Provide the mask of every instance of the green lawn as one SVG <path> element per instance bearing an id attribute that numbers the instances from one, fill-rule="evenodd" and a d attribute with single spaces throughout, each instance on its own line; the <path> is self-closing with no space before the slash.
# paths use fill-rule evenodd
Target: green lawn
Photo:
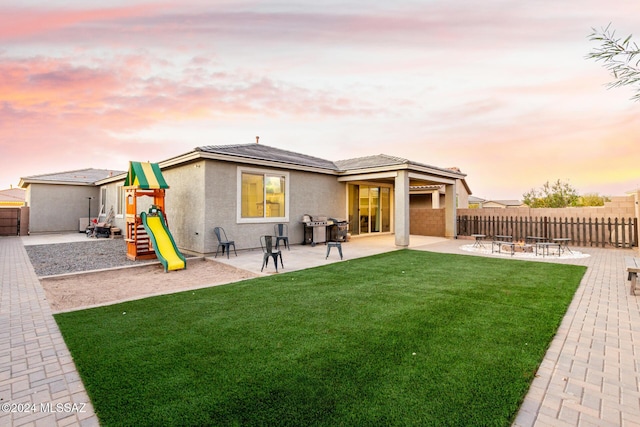
<path id="1" fill-rule="evenodd" d="M 510 426 L 547 348 L 584 273 L 585 267 L 403 250 L 297 272 L 275 275 L 223 286 L 163 296 L 55 316 L 103 426 L 213 425 L 368 426 L 395 425 Z"/>

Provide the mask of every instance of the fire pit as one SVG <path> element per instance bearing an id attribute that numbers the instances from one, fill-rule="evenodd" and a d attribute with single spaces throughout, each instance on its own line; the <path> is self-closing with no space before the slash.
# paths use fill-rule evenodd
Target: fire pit
<path id="1" fill-rule="evenodd" d="M 533 245 L 525 243 L 524 241 L 517 241 L 519 242 L 514 242 L 513 249 L 514 252 L 528 253 L 532 253 L 534 248 Z"/>

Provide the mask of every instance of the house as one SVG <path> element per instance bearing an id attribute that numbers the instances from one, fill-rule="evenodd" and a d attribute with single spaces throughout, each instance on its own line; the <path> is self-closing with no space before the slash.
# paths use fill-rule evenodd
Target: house
<path id="1" fill-rule="evenodd" d="M 480 208 L 496 208 L 529 207 L 521 201 L 517 200 L 486 200 L 480 204 Z"/>
<path id="2" fill-rule="evenodd" d="M 25 205 L 25 190 L 18 188 L 9 188 L 11 189 L 0 190 L 0 207 L 20 207 Z"/>
<path id="3" fill-rule="evenodd" d="M 483 204 L 487 200 L 473 196 L 469 196 L 468 201 L 468 207 L 472 209 L 476 209 L 481 208 Z"/>
<path id="4" fill-rule="evenodd" d="M 0 190 L 0 236 L 12 236 L 26 234 L 28 227 L 28 208 L 25 207 L 25 191 L 19 188 L 12 188 L 4 190 Z"/>
<path id="5" fill-rule="evenodd" d="M 272 234 L 275 223 L 289 224 L 289 237 L 291 242 L 303 242 L 304 228 L 301 222 L 303 215 L 320 216 L 349 220 L 349 230 L 352 236 L 394 233 L 396 245 L 403 247 L 409 245 L 409 216 L 411 187 L 433 186 L 432 195 L 438 192 L 438 206 L 446 211 L 446 223 L 441 235 L 451 237 L 456 236 L 455 221 L 457 200 L 466 200 L 470 192 L 465 181 L 465 175 L 458 170 L 436 167 L 393 156 L 379 155 L 339 161 L 335 162 L 260 144 L 204 146 L 158 163 L 164 178 L 169 185 L 165 198 L 166 216 L 178 247 L 186 251 L 202 254 L 216 252 L 217 241 L 212 231 L 215 226 L 222 226 L 240 249 L 259 247 L 259 235 Z M 115 211 L 115 227 L 125 228 L 124 196 L 126 173 L 96 179 L 93 184 L 99 197 L 99 205 Z M 137 206 L 146 206 L 143 200 Z"/>
<path id="6" fill-rule="evenodd" d="M 94 218 L 104 211 L 104 206 L 99 205 L 100 195 L 100 189 L 96 182 L 107 177 L 124 173 L 119 171 L 89 168 L 85 169 L 25 177 L 20 179 L 19 186 L 25 190 L 25 202 L 29 208 L 29 233 L 35 233 L 83 231 L 88 224 L 88 216 Z"/>

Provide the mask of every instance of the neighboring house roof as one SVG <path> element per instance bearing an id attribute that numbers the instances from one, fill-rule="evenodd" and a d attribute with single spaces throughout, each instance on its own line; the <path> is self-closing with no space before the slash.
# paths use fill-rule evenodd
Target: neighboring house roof
<path id="1" fill-rule="evenodd" d="M 130 164 L 128 173 L 125 182 L 124 186 L 134 186 L 140 189 L 166 189 L 170 187 L 167 184 L 157 163 L 141 162 L 132 162 Z"/>
<path id="2" fill-rule="evenodd" d="M 110 170 L 89 168 L 56 173 L 30 176 L 21 178 L 19 185 L 21 188 L 25 188 L 29 184 L 39 183 L 44 184 L 84 185 L 93 185 L 98 181 L 108 177 L 124 173 L 123 171 Z"/>
<path id="3" fill-rule="evenodd" d="M 226 156 L 230 156 L 250 160 L 261 160 L 322 169 L 326 169 L 334 171 L 338 169 L 335 163 L 328 160 L 289 151 L 267 146 L 260 144 L 242 144 L 240 145 L 217 145 L 197 147 L 195 151 Z"/>
<path id="4" fill-rule="evenodd" d="M 485 200 L 482 205 L 485 205 L 491 203 L 500 205 L 508 207 L 515 207 L 522 206 L 523 202 L 519 200 Z"/>
<path id="5" fill-rule="evenodd" d="M 468 203 L 471 204 L 480 204 L 486 202 L 486 200 L 478 197 L 473 196 L 469 196 Z"/>
<path id="6" fill-rule="evenodd" d="M 18 188 L 10 188 L 12 189 L 0 190 L 0 206 L 20 206 L 24 205 L 25 201 L 25 190 Z"/>

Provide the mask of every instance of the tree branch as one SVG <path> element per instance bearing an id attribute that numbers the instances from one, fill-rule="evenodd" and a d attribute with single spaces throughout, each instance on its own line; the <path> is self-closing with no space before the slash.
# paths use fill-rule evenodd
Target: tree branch
<path id="1" fill-rule="evenodd" d="M 636 93 L 631 99 L 635 101 L 640 101 L 640 49 L 636 43 L 631 41 L 632 34 L 623 40 L 615 36 L 615 31 L 610 30 L 610 24 L 599 30 L 592 27 L 592 33 L 588 36 L 591 41 L 599 42 L 600 46 L 595 48 L 587 56 L 587 58 L 603 62 L 605 67 L 613 74 L 615 81 L 609 83 L 606 85 L 610 88 L 625 86 L 639 86 L 634 89 Z"/>

